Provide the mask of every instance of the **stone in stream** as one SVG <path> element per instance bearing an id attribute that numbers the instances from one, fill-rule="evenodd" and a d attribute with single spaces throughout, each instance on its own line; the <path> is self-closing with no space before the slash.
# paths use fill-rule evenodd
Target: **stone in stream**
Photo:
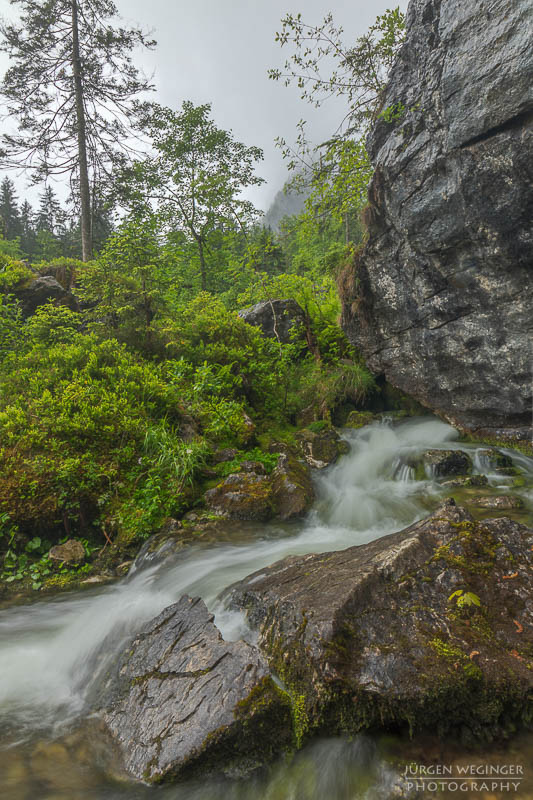
<path id="1" fill-rule="evenodd" d="M 226 643 L 213 623 L 213 618 L 201 599 L 184 596 L 177 603 L 169 607 L 144 627 L 126 647 L 100 690 L 99 701 L 103 720 L 114 741 L 119 747 L 125 769 L 132 777 L 152 783 L 179 777 L 210 774 L 243 775 L 272 759 L 290 744 L 292 734 L 290 712 L 287 697 L 272 680 L 265 659 L 255 647 L 242 641 Z"/>
<path id="2" fill-rule="evenodd" d="M 246 461 L 241 464 L 242 473 L 231 474 L 216 486 L 205 493 L 206 505 L 211 512 L 229 519 L 255 521 L 267 521 L 275 517 L 284 521 L 301 517 L 309 510 L 315 498 L 314 491 L 308 467 L 290 453 L 280 453 L 276 467 L 270 476 L 266 476 L 264 466 L 258 462 Z"/>
<path id="3" fill-rule="evenodd" d="M 469 502 L 476 507 L 485 508 L 498 509 L 503 510 L 520 509 L 524 508 L 524 501 L 519 497 L 511 495 L 505 495 L 495 496 L 488 495 L 486 496 L 480 496 L 472 498 Z"/>
<path id="4" fill-rule="evenodd" d="M 400 458 L 400 462 L 414 469 L 417 478 L 422 479 L 430 476 L 434 478 L 438 478 L 452 476 L 464 476 L 471 472 L 473 464 L 471 459 L 465 452 L 460 450 L 434 449 L 429 449 L 420 454 L 409 454 Z"/>
<path id="5" fill-rule="evenodd" d="M 503 734 L 529 724 L 533 714 L 533 598 L 530 590 L 533 571 L 533 530 L 504 517 L 476 523 L 468 512 L 449 500 L 428 518 L 400 532 L 338 552 L 289 557 L 233 585 L 222 594 L 231 607 L 247 611 L 249 624 L 258 630 L 258 645 L 274 670 L 287 685 L 295 706 L 296 739 L 302 741 L 309 732 L 354 733 L 362 729 L 388 729 L 431 730 L 443 736 L 452 735 L 466 741 Z M 468 592 L 468 600 L 458 602 Z"/>
<path id="6" fill-rule="evenodd" d="M 319 430 L 314 430 L 310 428 L 305 429 L 297 433 L 297 440 L 300 451 L 309 466 L 318 469 L 322 469 L 331 464 L 336 462 L 339 456 L 348 452 L 349 446 L 346 441 L 342 440 L 336 430 L 331 426 L 327 426 Z"/>

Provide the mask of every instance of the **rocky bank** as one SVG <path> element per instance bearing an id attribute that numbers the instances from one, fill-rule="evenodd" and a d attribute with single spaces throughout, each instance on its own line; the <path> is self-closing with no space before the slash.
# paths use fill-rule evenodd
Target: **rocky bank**
<path id="1" fill-rule="evenodd" d="M 246 578 L 223 592 L 231 608 L 245 611 L 257 643 L 224 642 L 202 600 L 184 597 L 151 622 L 125 647 L 100 690 L 100 713 L 130 775 L 151 782 L 218 772 L 242 776 L 316 734 L 356 733 L 362 730 L 430 731 L 465 742 L 488 740 L 533 725 L 533 603 L 530 590 L 533 568 L 533 530 L 504 517 L 477 522 L 450 499 L 430 516 L 405 530 L 344 551 L 289 557 Z"/>

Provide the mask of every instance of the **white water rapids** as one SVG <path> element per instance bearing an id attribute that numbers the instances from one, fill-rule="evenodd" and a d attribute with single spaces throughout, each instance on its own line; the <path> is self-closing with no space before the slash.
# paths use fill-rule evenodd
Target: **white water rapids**
<path id="1" fill-rule="evenodd" d="M 458 434 L 453 428 L 430 417 L 397 425 L 377 424 L 345 434 L 352 449 L 338 464 L 316 475 L 317 502 L 313 511 L 303 522 L 284 526 L 256 524 L 251 535 L 237 537 L 234 544 L 215 544 L 187 549 L 165 560 L 141 560 L 125 579 L 104 588 L 92 589 L 0 612 L 0 719 L 3 729 L 10 731 L 10 742 L 57 733 L 83 709 L 87 691 L 104 660 L 114 654 L 125 639 L 185 593 L 202 597 L 216 615 L 216 622 L 226 638 L 237 638 L 247 631 L 242 616 L 227 612 L 216 599 L 220 591 L 232 583 L 290 554 L 336 550 L 363 543 L 405 527 L 429 513 L 443 495 L 443 490 L 434 480 L 414 481 L 409 469 L 401 469 L 400 456 L 430 448 L 448 447 Z M 329 748 L 328 763 L 341 755 L 348 762 L 356 746 L 333 740 L 318 746 Z M 99 789 L 96 794 L 79 794 L 85 798 L 145 797 L 133 786 L 126 790 Z M 518 468 L 533 475 L 533 460 L 512 454 Z M 368 746 L 358 744 L 356 763 L 366 762 Z M 346 800 L 356 795 L 331 792 L 331 796 Z M 474 451 L 474 446 L 454 443 L 455 448 Z M 491 482 L 495 485 L 507 479 L 492 475 Z M 266 794 L 260 796 L 284 798 L 289 795 Z M 179 788 L 170 797 L 181 797 Z M 186 797 L 210 795 L 188 793 Z M 302 794 L 304 798 L 322 795 Z"/>

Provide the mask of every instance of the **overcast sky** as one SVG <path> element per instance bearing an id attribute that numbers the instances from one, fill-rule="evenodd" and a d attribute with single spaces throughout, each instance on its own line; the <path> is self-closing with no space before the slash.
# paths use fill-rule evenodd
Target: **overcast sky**
<path id="1" fill-rule="evenodd" d="M 258 173 L 268 181 L 267 185 L 256 190 L 252 199 L 265 209 L 286 178 L 286 171 L 280 151 L 274 145 L 275 136 L 281 136 L 293 142 L 296 124 L 302 117 L 309 120 L 312 132 L 317 141 L 329 135 L 338 124 L 342 111 L 338 100 L 316 111 L 299 99 L 299 91 L 268 79 L 267 70 L 272 67 L 282 67 L 288 46 L 282 49 L 274 40 L 276 30 L 280 30 L 280 20 L 287 12 L 302 13 L 303 20 L 312 24 L 320 22 L 327 12 L 332 11 L 336 22 L 344 28 L 346 41 L 354 40 L 365 31 L 377 16 L 393 4 L 388 0 L 352 0 L 348 3 L 333 3 L 323 0 L 263 0 L 120 0 L 115 0 L 124 21 L 136 23 L 152 31 L 159 46 L 151 53 L 139 53 L 139 64 L 148 74 L 154 73 L 158 102 L 178 109 L 184 100 L 191 100 L 196 104 L 212 102 L 214 119 L 220 127 L 232 130 L 236 138 L 248 145 L 255 145 L 264 149 L 265 159 L 259 166 Z M 13 8 L 7 0 L 0 0 L 0 13 L 7 18 L 13 15 Z M 6 55 L 0 54 L 0 67 L 3 73 L 7 65 Z M 23 180 L 17 180 L 20 195 L 23 191 Z M 406 1 L 399 4 L 405 10 Z"/>

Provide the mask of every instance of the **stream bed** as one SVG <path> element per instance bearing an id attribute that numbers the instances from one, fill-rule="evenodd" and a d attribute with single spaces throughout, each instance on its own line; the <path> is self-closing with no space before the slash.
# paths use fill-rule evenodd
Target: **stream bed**
<path id="1" fill-rule="evenodd" d="M 406 764 L 505 764 L 522 765 L 524 773 L 514 797 L 533 798 L 533 735 L 522 735 L 507 744 L 468 754 L 453 742 L 440 743 L 428 737 L 411 741 L 390 737 L 357 736 L 350 740 L 335 738 L 314 741 L 293 757 L 276 764 L 257 777 L 246 781 L 200 782 L 157 788 L 133 784 L 109 772 L 112 755 L 87 716 L 87 697 L 114 654 L 133 633 L 184 594 L 202 597 L 215 615 L 215 621 L 226 639 L 253 638 L 242 615 L 226 610 L 216 597 L 230 584 L 288 555 L 337 550 L 366 542 L 401 529 L 430 513 L 450 493 L 461 504 L 471 496 L 490 493 L 518 495 L 525 507 L 506 512 L 479 508 L 477 517 L 505 515 L 530 524 L 533 501 L 533 459 L 507 449 L 521 480 L 491 470 L 481 447 L 460 442 L 454 428 L 430 417 L 395 424 L 384 422 L 344 433 L 351 451 L 335 465 L 315 475 L 318 502 L 305 520 L 292 524 L 236 523 L 233 540 L 195 546 L 167 556 L 140 555 L 127 577 L 113 584 L 0 611 L 0 797 L 6 800 L 156 800 L 209 800 L 223 796 L 229 800 L 369 800 L 397 797 L 461 796 L 490 798 L 508 796 L 492 789 L 454 791 L 449 783 L 434 791 L 429 783 L 416 795 L 401 776 Z M 466 450 L 472 458 L 475 473 L 488 475 L 488 487 L 450 490 L 429 475 L 415 480 L 408 456 L 430 448 Z"/>

